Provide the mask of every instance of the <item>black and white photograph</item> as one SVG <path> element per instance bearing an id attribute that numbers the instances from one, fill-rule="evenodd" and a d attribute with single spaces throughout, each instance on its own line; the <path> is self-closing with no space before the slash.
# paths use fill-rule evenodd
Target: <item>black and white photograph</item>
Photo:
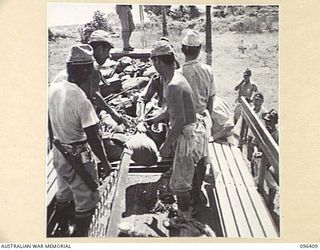
<path id="1" fill-rule="evenodd" d="M 46 191 L 44 207 L 47 238 L 89 237 L 98 239 L 113 237 L 185 237 L 278 239 L 281 235 L 281 220 L 279 146 L 280 117 L 279 110 L 279 5 L 236 5 L 232 4 L 218 5 L 164 5 L 159 2 L 155 5 L 92 3 L 47 2 L 47 83 L 46 165 Z"/>

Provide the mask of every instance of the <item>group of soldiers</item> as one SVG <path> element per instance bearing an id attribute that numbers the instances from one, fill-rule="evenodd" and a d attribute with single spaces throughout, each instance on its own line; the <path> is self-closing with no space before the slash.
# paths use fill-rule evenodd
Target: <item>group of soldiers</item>
<path id="1" fill-rule="evenodd" d="M 140 95 L 137 102 L 137 120 L 139 124 L 137 128 L 142 131 L 144 126 L 156 125 L 163 122 L 169 125 L 166 137 L 159 150 L 160 158 L 173 158 L 172 170 L 165 174 L 170 176 L 169 186 L 176 197 L 178 209 L 178 215 L 187 218 L 192 217 L 202 204 L 206 202 L 201 189 L 209 159 L 208 154 L 208 144 L 210 136 L 215 141 L 232 141 L 234 123 L 229 107 L 223 99 L 216 95 L 217 90 L 212 67 L 197 60 L 201 50 L 201 41 L 197 31 L 189 30 L 181 42 L 181 50 L 185 58 L 184 63 L 180 66 L 176 59 L 175 53 L 172 46 L 167 38 L 162 38 L 155 43 L 151 51 L 151 61 L 156 72 Z M 71 208 L 74 203 L 74 211 L 70 212 L 74 216 L 75 228 L 70 235 L 78 237 L 87 236 L 91 218 L 99 200 L 97 166 L 104 170 L 106 177 L 110 174 L 112 169 L 99 132 L 99 119 L 97 114 L 102 110 L 106 112 L 119 124 L 129 125 L 127 119 L 111 108 L 102 96 L 99 87 L 100 82 L 108 82 L 101 74 L 100 68 L 110 56 L 110 51 L 114 46 L 110 40 L 107 31 L 97 30 L 91 34 L 88 44 L 73 45 L 69 53 L 66 64 L 66 70 L 59 73 L 49 87 L 48 102 L 50 127 L 54 138 L 53 159 L 54 167 L 57 173 L 58 191 L 56 195 L 56 215 L 61 222 L 62 232 L 69 229 L 67 223 Z M 246 78 L 249 71 L 247 70 L 243 81 L 236 88 L 239 92 L 239 96 L 252 94 L 257 88 L 252 87 Z M 146 105 L 155 95 L 158 100 L 159 109 L 155 113 L 146 115 Z M 264 116 L 265 121 L 274 119 L 273 112 Z M 254 104 L 258 97 L 263 98 L 261 92 L 253 96 Z"/>
<path id="2" fill-rule="evenodd" d="M 264 125 L 276 143 L 278 144 L 279 137 L 278 132 L 277 126 L 279 117 L 277 112 L 274 108 L 268 111 L 263 105 L 264 101 L 264 96 L 262 92 L 260 92 L 256 84 L 252 83 L 250 80 L 252 73 L 250 69 L 246 69 L 243 75 L 243 78 L 234 90 L 238 92 L 238 96 L 236 100 L 236 104 L 234 112 L 234 124 L 236 124 L 241 116 L 242 109 L 239 100 L 243 96 L 251 106 L 258 118 Z M 259 156 L 261 154 L 258 141 L 249 127 L 246 132 L 247 152 L 247 159 L 250 161 L 252 174 L 254 177 L 258 177 L 259 171 L 256 165 L 255 156 Z M 274 173 L 273 167 L 268 164 L 268 168 L 266 173 L 265 180 L 267 186 L 269 191 L 269 196 L 267 201 L 267 205 L 273 210 L 273 204 L 275 196 L 278 190 L 278 186 L 272 177 L 272 172 Z"/>

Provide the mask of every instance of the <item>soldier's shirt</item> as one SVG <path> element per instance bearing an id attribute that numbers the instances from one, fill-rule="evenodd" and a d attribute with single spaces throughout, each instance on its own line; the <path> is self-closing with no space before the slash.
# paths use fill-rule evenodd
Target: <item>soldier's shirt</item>
<path id="1" fill-rule="evenodd" d="M 197 60 L 192 60 L 185 63 L 177 72 L 182 73 L 189 83 L 193 92 L 195 109 L 197 113 L 202 114 L 206 108 L 210 96 L 216 95 L 217 86 L 214 79 L 214 76 L 212 67 L 206 64 L 202 63 Z"/>
<path id="2" fill-rule="evenodd" d="M 53 131 L 55 137 L 64 143 L 70 143 L 82 141 L 87 139 L 84 129 L 93 125 L 97 124 L 99 120 L 91 103 L 82 89 L 76 84 L 66 81 L 62 81 L 54 84 L 49 87 L 49 94 L 48 99 L 49 113 Z"/>

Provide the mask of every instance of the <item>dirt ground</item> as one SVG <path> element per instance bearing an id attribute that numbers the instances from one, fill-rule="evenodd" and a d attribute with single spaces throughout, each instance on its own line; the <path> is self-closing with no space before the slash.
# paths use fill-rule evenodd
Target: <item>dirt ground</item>
<path id="1" fill-rule="evenodd" d="M 218 95 L 226 100 L 226 101 L 232 108 L 237 94 L 234 88 L 242 78 L 243 73 L 246 68 L 252 69 L 252 81 L 256 83 L 265 96 L 265 107 L 268 109 L 274 108 L 278 110 L 278 41 L 278 32 L 257 34 L 240 34 L 227 32 L 222 34 L 217 33 L 213 33 L 213 55 L 212 53 L 213 68 L 218 86 Z M 68 52 L 72 45 L 80 41 L 76 32 L 71 33 L 76 38 L 57 39 L 57 42 L 49 42 L 48 47 L 48 83 L 52 81 L 57 73 L 65 68 L 65 62 Z M 178 57 L 179 62 L 183 62 L 183 56 L 181 50 L 181 41 L 185 32 L 184 30 L 180 36 L 175 32 L 169 30 L 169 38 L 171 43 L 174 47 Z M 145 30 L 145 37 L 147 43 L 147 47 L 151 47 L 154 42 L 162 36 L 161 31 Z M 143 32 L 137 31 L 133 33 L 131 40 L 132 45 L 137 48 L 142 48 L 141 38 L 143 40 Z M 111 39 L 117 48 L 121 47 L 121 38 L 117 37 Z M 200 55 L 202 61 L 206 62 L 206 55 L 203 49 Z M 201 33 L 202 39 L 205 42 L 205 33 Z M 244 48 L 244 53 L 238 48 Z"/>

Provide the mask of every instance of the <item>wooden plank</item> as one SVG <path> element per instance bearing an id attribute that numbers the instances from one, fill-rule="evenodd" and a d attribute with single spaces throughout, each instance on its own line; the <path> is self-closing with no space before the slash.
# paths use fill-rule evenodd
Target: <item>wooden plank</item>
<path id="1" fill-rule="evenodd" d="M 50 174 L 51 174 L 54 169 L 53 162 L 53 150 L 50 150 L 49 154 L 47 156 L 47 178 L 48 178 Z"/>
<path id="2" fill-rule="evenodd" d="M 235 238 L 240 236 L 236 226 L 236 224 L 233 212 L 232 213 L 231 207 L 225 186 L 225 182 L 223 178 L 221 169 L 220 164 L 217 158 L 217 156 L 214 150 L 213 144 L 209 143 L 209 153 L 214 165 L 214 166 L 220 173 L 217 177 L 217 180 L 215 180 L 215 187 L 216 193 L 215 197 L 217 197 L 216 204 L 217 202 L 217 207 L 220 208 L 218 212 L 219 214 L 222 229 L 224 236 L 231 237 L 235 237 Z M 215 171 L 215 169 L 212 170 Z"/>
<path id="3" fill-rule="evenodd" d="M 244 182 L 242 177 L 237 169 L 237 165 L 234 164 L 234 158 L 231 152 L 231 151 L 230 147 L 228 143 L 222 143 L 221 146 L 223 152 L 227 162 L 228 162 L 229 170 L 233 180 L 233 183 L 237 186 L 245 186 L 246 184 Z"/>
<path id="4" fill-rule="evenodd" d="M 128 175 L 130 162 L 132 153 L 132 151 L 127 149 L 124 149 L 121 159 L 120 167 L 116 187 L 116 194 L 114 199 L 112 203 L 112 205 L 109 223 L 108 222 L 107 235 L 109 237 L 117 237 L 118 235 L 118 226 L 121 220 L 121 216 L 123 211 L 125 211 L 125 192 Z"/>
<path id="5" fill-rule="evenodd" d="M 214 144 L 214 148 L 221 167 L 222 172 L 224 177 L 228 180 L 232 181 L 232 183 L 226 183 L 226 187 L 228 196 L 230 200 L 231 207 L 235 217 L 236 224 L 240 234 L 240 237 L 252 237 L 252 236 L 247 220 L 244 210 L 244 206 L 238 194 L 234 183 L 234 179 L 231 174 L 230 170 L 230 166 L 223 151 L 221 144 L 215 143 Z"/>
<path id="6" fill-rule="evenodd" d="M 255 205 L 256 213 L 258 217 L 263 229 L 266 236 L 267 237 L 278 237 L 278 233 L 275 224 L 274 224 L 271 216 L 262 198 L 257 191 L 256 187 L 254 186 L 247 186 L 248 193 L 249 195 L 252 203 Z M 251 175 L 249 171 L 245 171 L 242 165 L 245 164 L 240 151 L 236 148 L 232 146 L 231 145 L 231 149 L 233 153 L 237 163 L 239 163 L 238 168 L 240 170 L 245 182 L 248 184 L 249 180 L 253 181 Z"/>
<path id="7" fill-rule="evenodd" d="M 55 195 L 58 190 L 58 188 L 57 181 L 54 181 L 47 190 L 47 206 L 49 206 L 51 202 L 55 196 Z"/>
<path id="8" fill-rule="evenodd" d="M 251 187 L 255 188 L 256 186 L 253 179 L 251 174 L 248 170 L 248 168 L 245 162 L 241 153 L 240 149 L 235 146 L 231 145 L 230 146 L 231 152 L 232 152 L 235 159 L 238 164 L 238 169 L 243 179 L 243 180 L 247 187 Z"/>
<path id="9" fill-rule="evenodd" d="M 57 171 L 53 168 L 51 172 L 50 173 L 50 174 L 47 178 L 47 183 L 46 181 L 47 187 L 48 190 L 51 185 L 52 185 L 53 181 L 54 183 L 57 175 L 56 172 Z"/>
<path id="10" fill-rule="evenodd" d="M 57 179 L 57 175 L 53 165 L 53 151 L 51 150 L 47 156 L 47 173 L 46 186 L 47 194 L 46 201 L 48 207 L 55 196 L 55 195 L 58 190 Z"/>
<path id="11" fill-rule="evenodd" d="M 279 237 L 276 227 L 262 198 L 255 189 L 250 188 L 249 190 L 248 190 L 253 202 L 255 203 L 255 207 L 260 220 L 263 227 L 263 229 L 266 235 L 266 237 Z"/>
<path id="12" fill-rule="evenodd" d="M 244 207 L 244 210 L 247 221 L 249 225 L 250 230 L 254 238 L 255 237 L 263 237 L 267 236 L 265 235 L 261 225 L 257 213 L 256 215 L 255 205 L 250 198 L 246 185 L 239 171 L 237 163 L 231 151 L 230 145 L 226 144 L 225 143 L 222 147 L 225 154 L 230 167 L 231 173 L 235 179 L 235 183 L 237 190 L 237 192 Z M 246 166 L 242 166 L 243 168 L 249 172 Z"/>

